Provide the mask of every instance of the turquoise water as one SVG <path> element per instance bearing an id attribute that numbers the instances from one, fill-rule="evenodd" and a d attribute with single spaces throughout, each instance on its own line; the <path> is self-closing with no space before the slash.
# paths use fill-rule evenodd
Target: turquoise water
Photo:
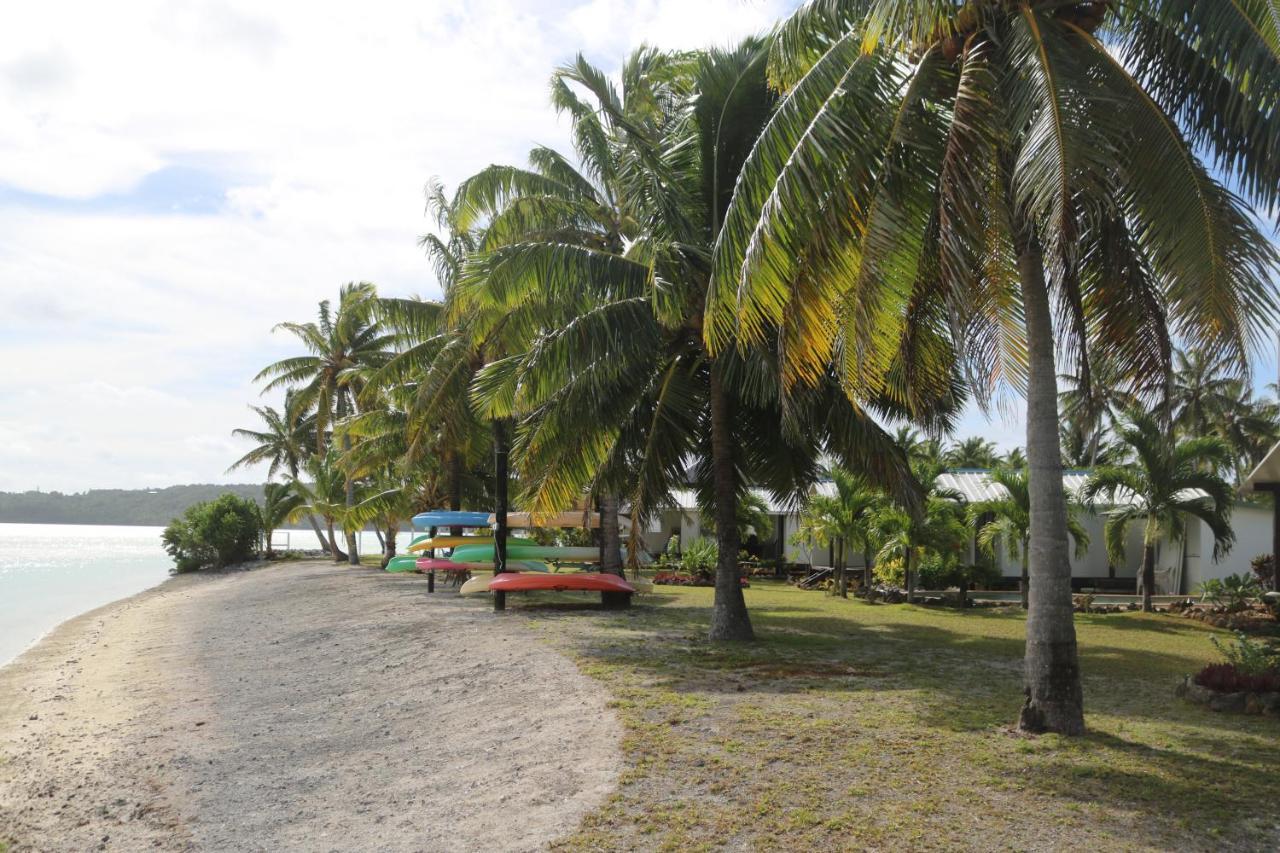
<path id="1" fill-rule="evenodd" d="M 151 588 L 169 577 L 172 560 L 161 547 L 161 527 L 0 523 L 0 666 L 8 662 L 62 622 L 106 604 Z M 288 531 L 288 540 L 294 548 L 317 548 L 316 537 L 309 531 Z M 372 533 L 361 533 L 361 547 L 370 553 L 379 549 Z M 400 547 L 407 547 L 408 538 L 401 534 Z M 286 541 L 283 532 L 276 537 L 280 546 Z"/>

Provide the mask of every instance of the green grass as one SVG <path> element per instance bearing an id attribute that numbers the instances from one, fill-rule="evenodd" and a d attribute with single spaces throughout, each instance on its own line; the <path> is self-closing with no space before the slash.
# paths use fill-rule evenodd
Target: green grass
<path id="1" fill-rule="evenodd" d="M 560 846 L 568 850 L 631 847 L 666 850 L 887 848 L 980 849 L 1040 847 L 1274 849 L 1280 841 L 1280 818 L 1271 804 L 1280 785 L 1280 720 L 1218 715 L 1173 697 L 1177 679 L 1215 658 L 1210 629 L 1186 619 L 1132 613 L 1077 617 L 1090 734 L 1082 738 L 1026 737 L 1011 730 L 1021 701 L 1022 614 L 1012 610 L 948 610 L 846 601 L 771 583 L 757 584 L 747 594 L 759 642 L 746 645 L 711 645 L 704 639 L 711 590 L 666 588 L 625 612 L 554 603 L 512 605 L 608 689 L 625 727 L 625 768 L 618 791 Z"/>

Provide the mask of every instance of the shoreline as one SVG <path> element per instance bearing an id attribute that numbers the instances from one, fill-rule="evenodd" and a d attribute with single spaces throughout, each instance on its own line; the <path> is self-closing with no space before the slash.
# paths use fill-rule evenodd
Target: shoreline
<path id="1" fill-rule="evenodd" d="M 612 791 L 621 768 L 621 727 L 603 690 L 517 620 L 503 619 L 448 592 L 427 598 L 422 580 L 312 561 L 217 573 L 182 575 L 67 620 L 0 670 L 0 838 L 14 850 L 91 849 L 344 849 L 353 838 L 376 850 L 538 849 L 575 829 L 578 820 Z"/>

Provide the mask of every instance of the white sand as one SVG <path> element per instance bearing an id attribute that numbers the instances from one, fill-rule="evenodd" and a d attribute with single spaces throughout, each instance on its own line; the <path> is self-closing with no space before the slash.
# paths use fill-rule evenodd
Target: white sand
<path id="1" fill-rule="evenodd" d="M 565 659 L 534 639 L 518 620 L 447 592 L 425 595 L 425 579 L 309 562 L 238 573 L 186 577 L 70 621 L 0 673 L 0 837 L 16 850 L 536 850 L 573 829 L 585 812 L 605 800 L 620 769 L 620 726 L 600 689 Z"/>

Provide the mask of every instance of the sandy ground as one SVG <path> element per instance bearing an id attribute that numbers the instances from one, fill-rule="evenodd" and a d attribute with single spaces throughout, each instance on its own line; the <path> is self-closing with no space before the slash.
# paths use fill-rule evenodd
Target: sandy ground
<path id="1" fill-rule="evenodd" d="M 447 592 L 426 596 L 424 579 L 310 562 L 221 575 L 187 576 L 68 622 L 0 673 L 0 838 L 15 850 L 529 850 L 574 830 L 582 815 L 609 795 L 621 766 L 621 728 L 599 687 L 512 618 Z"/>

